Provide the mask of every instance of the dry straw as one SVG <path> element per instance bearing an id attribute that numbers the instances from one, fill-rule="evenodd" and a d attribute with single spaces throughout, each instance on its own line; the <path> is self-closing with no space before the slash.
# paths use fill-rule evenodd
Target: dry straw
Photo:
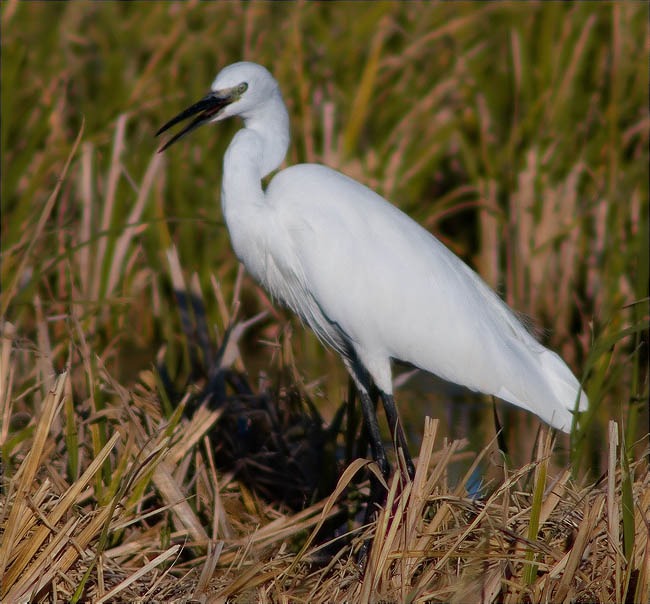
<path id="1" fill-rule="evenodd" d="M 70 428 L 62 416 L 70 389 L 70 373 L 60 373 L 42 402 L 29 439 L 3 441 L 7 469 L 2 502 L 2 542 L 0 549 L 3 602 L 87 601 L 92 602 L 147 601 L 183 602 L 298 601 L 398 602 L 645 601 L 648 593 L 650 478 L 645 461 L 626 471 L 621 465 L 616 423 L 609 424 L 609 466 L 605 478 L 596 486 L 578 487 L 566 471 L 556 478 L 546 474 L 553 443 L 550 436 L 540 435 L 536 459 L 519 470 L 506 471 L 501 482 L 485 486 L 483 497 L 469 497 L 466 487 L 476 463 L 457 484 L 448 484 L 450 466 L 463 450 L 463 442 L 436 443 L 437 421 L 427 418 L 414 481 L 405 483 L 397 472 L 388 486 L 387 503 L 371 526 L 361 527 L 347 514 L 357 493 L 368 488 L 357 480 L 370 462 L 358 459 L 343 472 L 332 494 L 297 513 L 262 500 L 227 473 L 214 467 L 208 435 L 227 414 L 200 406 L 190 419 L 177 412 L 169 421 L 162 416 L 152 374 L 143 374 L 137 390 L 126 390 L 100 369 L 95 386 L 107 393 L 101 417 L 107 422 L 109 437 L 95 455 L 82 455 L 78 478 L 70 479 L 63 431 Z M 3 324 L 3 416 L 14 420 L 11 384 L 7 370 L 11 365 L 13 331 L 8 323 Z M 625 472 L 630 471 L 633 529 L 626 544 L 622 530 Z M 370 554 L 362 571 L 354 553 L 365 539 L 372 539 Z M 75 415 L 78 434 L 90 434 L 81 424 L 100 420 Z M 92 443 L 79 440 L 78 448 L 89 451 Z M 99 480 L 106 465 L 109 484 Z M 332 520 L 339 528 L 332 534 Z"/>

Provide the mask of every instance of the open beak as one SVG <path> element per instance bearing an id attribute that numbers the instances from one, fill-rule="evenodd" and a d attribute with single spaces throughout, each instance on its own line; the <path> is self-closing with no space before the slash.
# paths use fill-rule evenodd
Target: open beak
<path id="1" fill-rule="evenodd" d="M 217 92 L 210 92 L 209 94 L 177 115 L 160 128 L 156 133 L 156 137 L 176 124 L 186 119 L 198 114 L 188 125 L 176 134 L 161 147 L 158 152 L 162 152 L 186 135 L 200 126 L 211 121 L 222 109 L 235 100 L 231 95 L 224 95 Z"/>

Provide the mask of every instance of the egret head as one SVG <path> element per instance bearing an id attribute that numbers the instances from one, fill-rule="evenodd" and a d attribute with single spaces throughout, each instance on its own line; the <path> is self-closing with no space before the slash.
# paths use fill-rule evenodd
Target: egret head
<path id="1" fill-rule="evenodd" d="M 260 107 L 269 98 L 275 94 L 279 94 L 278 84 L 267 69 L 255 63 L 247 62 L 237 62 L 226 67 L 220 71 L 211 86 L 211 91 L 204 97 L 170 120 L 157 131 L 156 137 L 176 124 L 195 115 L 197 117 L 162 146 L 159 152 L 163 151 L 190 132 L 204 124 L 220 121 L 240 114 L 244 119 L 255 109 Z"/>

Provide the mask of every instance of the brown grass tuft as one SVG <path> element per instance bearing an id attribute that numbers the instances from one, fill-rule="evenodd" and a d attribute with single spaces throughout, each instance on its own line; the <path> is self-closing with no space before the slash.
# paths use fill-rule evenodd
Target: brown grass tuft
<path id="1" fill-rule="evenodd" d="M 223 470 L 216 465 L 210 435 L 231 411 L 200 405 L 187 417 L 190 390 L 170 417 L 163 415 L 155 374 L 145 371 L 134 389 L 121 387 L 100 365 L 94 373 L 93 391 L 102 393 L 103 409 L 90 413 L 88 401 L 76 400 L 69 370 L 58 375 L 32 417 L 23 416 L 24 397 L 38 399 L 37 389 L 15 395 L 10 377 L 17 362 L 15 333 L 7 322 L 3 326 L 3 413 L 11 428 L 3 440 L 4 473 L 0 557 L 3 601 L 174 602 L 310 601 L 397 602 L 643 601 L 648 593 L 650 477 L 646 460 L 630 468 L 633 509 L 632 544 L 625 543 L 623 526 L 625 469 L 620 466 L 616 424 L 612 421 L 609 438 L 610 468 L 598 485 L 578 486 L 567 471 L 554 478 L 542 471 L 553 447 L 550 438 L 540 435 L 537 458 L 523 468 L 505 472 L 501 481 L 485 487 L 483 497 L 469 497 L 467 485 L 476 463 L 456 485 L 449 482 L 450 465 L 463 453 L 463 442 L 436 442 L 437 421 L 427 418 L 414 481 L 405 483 L 397 472 L 390 482 L 386 506 L 371 526 L 359 527 L 355 512 L 368 484 L 359 481 L 368 462 L 360 458 L 343 471 L 332 494 L 296 512 L 259 494 L 236 479 L 237 469 Z M 355 558 L 359 547 L 369 537 L 373 544 L 363 572 Z M 71 428 L 77 435 L 78 449 L 72 453 L 64 444 Z M 92 442 L 92 427 L 102 425 L 100 447 Z M 78 456 L 78 475 L 71 475 L 71 454 Z M 302 446 L 307 451 L 311 441 L 305 431 Z M 531 536 L 532 517 L 539 529 Z"/>

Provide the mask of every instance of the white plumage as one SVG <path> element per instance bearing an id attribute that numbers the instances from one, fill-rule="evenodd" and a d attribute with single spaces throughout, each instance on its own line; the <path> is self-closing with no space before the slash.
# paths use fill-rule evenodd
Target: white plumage
<path id="1" fill-rule="evenodd" d="M 341 354 L 364 399 L 368 390 L 367 372 L 381 392 L 385 403 L 392 403 L 391 359 L 400 359 L 470 389 L 494 395 L 538 415 L 551 426 L 568 432 L 572 426 L 572 409 L 585 410 L 589 403 L 576 378 L 558 355 L 539 344 L 504 303 L 468 266 L 412 219 L 365 186 L 325 166 L 303 163 L 278 172 L 264 192 L 260 180 L 281 165 L 289 144 L 289 118 L 277 83 L 266 69 L 252 62 L 231 64 L 220 72 L 206 97 L 166 124 L 159 133 L 185 118 L 198 114 L 192 123 L 168 142 L 163 149 L 201 124 L 240 115 L 245 127 L 236 133 L 225 155 L 222 192 L 223 212 L 235 252 L 250 274 L 275 297 L 296 312 L 321 340 Z M 390 426 L 396 436 L 403 438 L 398 424 Z"/>

